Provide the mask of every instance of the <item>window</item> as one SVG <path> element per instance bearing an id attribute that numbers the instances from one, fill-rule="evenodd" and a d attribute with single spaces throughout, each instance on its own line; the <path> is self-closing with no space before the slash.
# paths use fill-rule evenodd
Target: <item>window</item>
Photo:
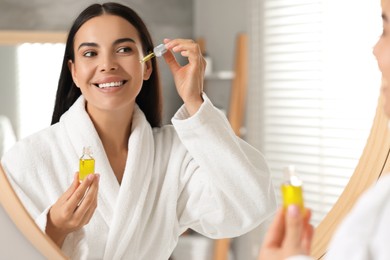
<path id="1" fill-rule="evenodd" d="M 252 0 L 252 41 L 251 84 L 249 89 L 247 126 L 248 130 L 247 139 L 262 150 L 269 164 L 278 197 L 284 167 L 293 164 L 304 183 L 305 204 L 313 210 L 313 224 L 317 225 L 334 204 L 346 185 L 356 166 L 365 145 L 373 120 L 380 87 L 380 76 L 372 50 L 381 30 L 380 3 L 370 1 L 334 0 Z"/>
<path id="2" fill-rule="evenodd" d="M 50 126 L 52 114 L 54 106 L 55 97 L 65 48 L 65 44 L 55 44 L 25 43 L 17 47 L 17 64 L 18 106 L 19 138 L 25 137 L 46 127 Z"/>

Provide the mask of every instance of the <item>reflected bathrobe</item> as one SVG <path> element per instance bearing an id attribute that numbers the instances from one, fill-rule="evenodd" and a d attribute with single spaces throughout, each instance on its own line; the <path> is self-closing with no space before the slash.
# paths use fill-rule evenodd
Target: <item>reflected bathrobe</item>
<path id="1" fill-rule="evenodd" d="M 347 218 L 343 221 L 335 235 L 326 259 L 379 260 L 386 260 L 390 259 L 390 248 L 389 244 L 390 238 L 390 176 L 384 176 L 369 190 L 361 197 Z"/>
<path id="2" fill-rule="evenodd" d="M 62 248 L 65 254 L 74 259 L 168 259 L 177 243 L 179 235 L 189 228 L 211 238 L 233 237 L 246 233 L 260 224 L 275 212 L 276 202 L 268 168 L 262 154 L 242 140 L 236 137 L 223 113 L 214 107 L 205 94 L 204 102 L 197 113 L 190 117 L 184 106 L 180 108 L 172 120 L 173 125 L 169 125 L 159 128 L 151 128 L 142 111 L 136 106 L 133 116 L 131 133 L 128 143 L 128 155 L 122 183 L 118 183 L 93 124 L 85 110 L 85 101 L 82 95 L 61 118 L 60 122 L 17 143 L 2 159 L 3 167 L 13 186 L 27 209 L 41 229 L 45 230 L 48 210 L 67 189 L 71 185 L 74 174 L 77 170 L 83 146 L 90 146 L 94 152 L 95 164 L 95 171 L 101 175 L 98 196 L 98 206 L 89 224 L 79 230 L 68 235 Z"/>

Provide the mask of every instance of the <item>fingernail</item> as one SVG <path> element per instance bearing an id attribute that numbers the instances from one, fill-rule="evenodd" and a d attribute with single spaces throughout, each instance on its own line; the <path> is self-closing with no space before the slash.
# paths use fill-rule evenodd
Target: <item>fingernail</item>
<path id="1" fill-rule="evenodd" d="M 94 177 L 93 174 L 89 174 L 87 178 L 89 179 L 87 180 L 93 180 Z"/>
<path id="2" fill-rule="evenodd" d="M 98 181 L 100 181 L 100 174 L 95 174 Z"/>
<path id="3" fill-rule="evenodd" d="M 296 217 L 299 216 L 299 207 L 296 205 L 289 205 L 288 208 L 288 216 L 292 217 Z"/>

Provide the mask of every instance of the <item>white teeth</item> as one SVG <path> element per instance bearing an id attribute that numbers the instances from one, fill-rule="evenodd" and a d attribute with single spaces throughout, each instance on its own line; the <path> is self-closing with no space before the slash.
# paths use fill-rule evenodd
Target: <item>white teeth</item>
<path id="1" fill-rule="evenodd" d="M 113 82 L 98 84 L 96 85 L 100 88 L 105 88 L 114 87 L 118 87 L 124 84 L 124 81 L 121 81 L 117 82 Z"/>

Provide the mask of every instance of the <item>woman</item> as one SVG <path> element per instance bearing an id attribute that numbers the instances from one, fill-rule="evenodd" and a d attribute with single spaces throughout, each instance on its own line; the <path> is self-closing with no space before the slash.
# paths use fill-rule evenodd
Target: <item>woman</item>
<path id="1" fill-rule="evenodd" d="M 269 217 L 275 210 L 275 200 L 267 166 L 261 154 L 246 143 L 235 136 L 224 115 L 214 107 L 203 91 L 203 78 L 205 63 L 197 44 L 185 39 L 163 40 L 168 52 L 163 56 L 173 74 L 177 91 L 184 103 L 172 120 L 173 125 L 160 127 L 161 115 L 161 99 L 156 60 L 140 62 L 153 48 L 151 37 L 139 16 L 129 8 L 115 3 L 93 4 L 84 10 L 75 21 L 68 36 L 52 122 L 52 126 L 19 142 L 2 160 L 3 166 L 15 189 L 26 207 L 38 224 L 69 257 L 76 259 L 168 259 L 176 245 L 179 236 L 189 227 L 211 238 L 232 237 L 248 232 Z M 79 157 L 84 146 L 90 146 L 94 153 L 96 174 L 90 175 L 80 184 L 77 173 Z M 177 63 L 173 53 L 180 54 L 188 59 L 188 64 L 182 66 Z"/>
<path id="2" fill-rule="evenodd" d="M 349 214 L 340 225 L 331 242 L 325 258 L 332 260 L 343 260 L 347 259 L 360 260 L 373 260 L 390 259 L 390 249 L 388 242 L 390 239 L 390 175 L 383 177 L 369 190 L 362 196 Z M 264 241 L 260 254 L 259 259 L 276 260 L 276 259 L 303 260 L 312 259 L 309 255 L 310 246 L 312 235 L 312 227 L 309 223 L 310 213 L 302 215 L 295 205 L 289 207 L 286 214 L 281 209 L 277 214 Z M 390 1 L 384 0 L 382 5 L 383 33 L 375 46 L 374 51 L 383 79 L 382 91 L 385 98 L 384 110 L 387 116 L 390 117 L 390 71 Z"/>

